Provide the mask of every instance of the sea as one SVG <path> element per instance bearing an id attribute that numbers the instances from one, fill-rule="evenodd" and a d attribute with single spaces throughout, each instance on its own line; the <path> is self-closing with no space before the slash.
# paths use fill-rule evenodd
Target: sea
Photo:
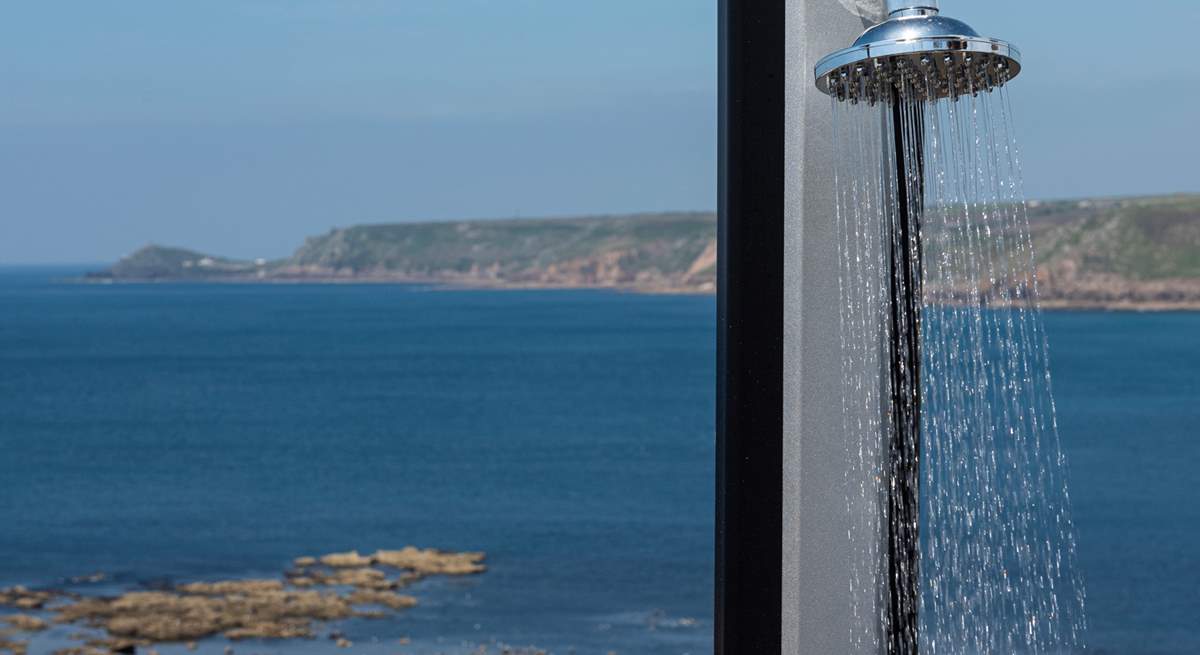
<path id="1" fill-rule="evenodd" d="M 390 619 L 351 619 L 334 626 L 354 646 L 344 651 L 328 640 L 233 643 L 237 653 L 462 653 L 530 646 L 555 654 L 711 654 L 713 568 L 715 312 L 714 298 L 576 290 L 454 290 L 402 285 L 104 284 L 78 282 L 83 267 L 0 268 L 0 584 L 109 593 L 202 580 L 279 576 L 295 556 L 416 546 L 487 552 L 488 572 L 477 576 L 427 579 L 408 589 L 421 604 Z M 1046 315 L 1061 437 L 1067 455 L 1090 625 L 1089 652 L 1108 655 L 1200 654 L 1200 314 L 1056 312 Z M 73 626 L 56 626 L 34 638 L 31 654 L 71 645 Z M 202 641 L 197 652 L 221 653 L 228 641 Z M 159 653 L 187 653 L 183 646 L 164 646 Z M 103 571 L 100 581 L 77 578 Z"/>

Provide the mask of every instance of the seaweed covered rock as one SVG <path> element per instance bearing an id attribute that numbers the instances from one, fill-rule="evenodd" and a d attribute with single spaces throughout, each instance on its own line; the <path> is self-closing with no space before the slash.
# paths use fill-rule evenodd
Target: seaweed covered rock
<path id="1" fill-rule="evenodd" d="M 257 622 L 241 627 L 226 631 L 224 635 L 231 640 L 252 639 L 286 639 L 309 638 L 313 636 L 310 620 L 291 620 L 268 622 Z"/>
<path id="2" fill-rule="evenodd" d="M 63 596 L 62 592 L 39 590 L 31 590 L 21 585 L 0 589 L 0 606 L 4 606 L 27 610 L 34 610 L 41 609 L 54 600 Z"/>
<path id="3" fill-rule="evenodd" d="M 353 605 L 380 605 L 396 610 L 407 609 L 415 606 L 419 603 L 415 597 L 396 593 L 391 591 L 383 591 L 363 589 L 358 589 L 347 596 L 346 600 Z"/>
<path id="4" fill-rule="evenodd" d="M 196 582 L 179 586 L 178 590 L 184 593 L 202 595 L 218 595 L 249 594 L 276 591 L 283 591 L 284 587 L 282 582 L 278 580 L 252 579 L 245 580 L 210 582 Z"/>
<path id="5" fill-rule="evenodd" d="M 334 620 L 352 616 L 354 612 L 349 602 L 334 593 L 264 589 L 258 584 L 225 595 L 207 595 L 212 587 L 204 587 L 206 593 L 196 594 L 161 592 L 132 592 L 113 599 L 92 598 L 61 608 L 57 620 L 63 623 L 80 622 L 102 628 L 112 636 L 152 642 L 185 642 L 223 634 L 232 638 L 259 636 L 265 638 L 291 638 L 311 635 L 309 624 L 312 620 Z"/>
<path id="6" fill-rule="evenodd" d="M 290 583 L 297 587 L 307 587 L 315 585 L 336 586 L 347 586 L 366 589 L 379 590 L 386 590 L 395 589 L 406 584 L 409 580 L 399 579 L 389 579 L 386 573 L 377 569 L 367 568 L 345 568 L 341 569 L 333 569 L 329 572 L 316 570 L 308 572 L 304 575 L 291 578 Z"/>
<path id="7" fill-rule="evenodd" d="M 37 617 L 24 614 L 17 614 L 0 618 L 0 622 L 6 623 L 14 629 L 19 631 L 28 632 L 36 632 L 44 630 L 48 627 L 47 622 Z"/>
<path id="8" fill-rule="evenodd" d="M 194 649 L 196 641 L 221 635 L 229 639 L 293 639 L 314 637 L 314 623 L 352 618 L 382 618 L 417 605 L 417 598 L 395 591 L 427 575 L 463 575 L 483 572 L 483 553 L 455 553 L 409 547 L 397 551 L 380 550 L 369 556 L 354 551 L 294 559 L 295 569 L 285 572 L 282 579 L 253 579 L 192 582 L 161 590 L 135 590 L 116 596 L 84 596 L 16 587 L 0 590 L 0 605 L 52 612 L 54 623 L 79 625 L 103 631 L 103 637 L 83 632 L 72 637 L 84 645 L 61 650 L 62 655 L 92 655 L 97 652 L 129 652 L 158 643 L 185 643 Z M 17 614 L 0 620 L 11 625 L 13 630 L 45 630 L 46 621 L 36 616 Z M 22 642 L 0 642 L 0 651 L 18 652 Z"/>
<path id="9" fill-rule="evenodd" d="M 408 546 L 400 550 L 379 550 L 370 558 L 378 564 L 394 568 L 410 570 L 423 575 L 467 575 L 481 573 L 487 569 L 482 563 L 486 555 L 481 552 L 445 552 L 434 549 L 420 549 Z"/>
<path id="10" fill-rule="evenodd" d="M 486 555 L 481 552 L 446 552 L 435 549 L 421 549 L 411 546 L 407 546 L 399 550 L 378 550 L 370 556 L 362 555 L 356 550 L 346 552 L 326 554 L 315 561 L 311 558 L 300 558 L 295 561 L 298 568 L 307 569 L 318 563 L 333 569 L 364 569 L 374 566 L 382 566 L 410 571 L 423 575 L 468 575 L 484 572 L 487 568 L 482 563 Z"/>

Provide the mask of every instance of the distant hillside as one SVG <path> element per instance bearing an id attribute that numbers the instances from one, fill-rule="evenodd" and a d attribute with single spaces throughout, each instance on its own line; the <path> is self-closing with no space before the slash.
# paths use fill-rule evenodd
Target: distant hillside
<path id="1" fill-rule="evenodd" d="M 431 282 L 472 286 L 519 287 L 599 287 L 655 292 L 711 292 L 715 289 L 716 219 L 713 213 L 666 213 L 557 219 L 491 220 L 355 226 L 310 238 L 290 257 L 285 260 L 248 262 L 225 259 L 181 249 L 147 246 L 95 276 L 120 280 L 305 281 Z M 1181 195 L 1140 198 L 1029 203 L 1029 213 L 1038 259 L 1040 291 L 1045 306 L 1149 309 L 1200 308 L 1200 195 Z"/>
<path id="2" fill-rule="evenodd" d="M 93 275 L 120 280 L 221 280 L 431 282 L 477 286 L 584 287 L 620 288 L 652 292 L 711 292 L 715 289 L 716 217 L 711 213 L 665 213 L 558 219 L 491 220 L 358 226 L 334 230 L 322 236 L 309 238 L 289 259 L 245 263 L 178 249 L 150 245 L 117 262 L 110 270 Z"/>
<path id="3" fill-rule="evenodd" d="M 1039 283 L 1043 303 L 1048 307 L 1157 308 L 1200 308 L 1200 195 L 1176 195 L 1142 198 L 1043 203 L 1030 202 L 1030 216 L 1039 267 Z"/>
<path id="4" fill-rule="evenodd" d="M 249 275 L 256 275 L 265 267 L 265 262 L 246 262 L 211 256 L 185 249 L 157 246 L 143 247 L 132 255 L 122 259 L 105 272 L 97 275 L 130 280 L 207 280 L 223 278 L 235 279 Z"/>

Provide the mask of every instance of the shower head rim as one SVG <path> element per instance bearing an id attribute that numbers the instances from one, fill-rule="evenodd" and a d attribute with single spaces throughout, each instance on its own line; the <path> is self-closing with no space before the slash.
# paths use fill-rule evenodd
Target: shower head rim
<path id="1" fill-rule="evenodd" d="M 828 74 L 846 66 L 898 56 L 912 56 L 930 54 L 977 53 L 993 55 L 1004 59 L 1008 65 L 1008 80 L 1016 77 L 1021 69 L 1021 55 L 1019 49 L 1007 41 L 975 35 L 939 35 L 905 39 L 887 40 L 852 46 L 832 53 L 819 60 L 815 67 L 816 85 L 820 91 L 829 95 Z"/>

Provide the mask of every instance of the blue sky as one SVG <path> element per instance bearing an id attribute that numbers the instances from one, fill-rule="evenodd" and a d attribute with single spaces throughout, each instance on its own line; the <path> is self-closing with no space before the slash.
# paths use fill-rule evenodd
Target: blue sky
<path id="1" fill-rule="evenodd" d="M 531 216 L 675 209 L 711 209 L 715 204 L 716 44 L 714 0 L 211 0 L 202 2 L 43 0 L 7 5 L 0 34 L 0 263 L 108 261 L 150 241 L 243 257 L 286 256 L 304 237 L 353 223 L 475 217 Z M 1200 190 L 1194 164 L 1200 76 L 1186 49 L 1188 26 L 1200 23 L 1200 1 L 1160 0 L 1119 12 L 1117 3 L 943 0 L 943 10 L 1022 46 L 1027 70 L 1013 87 L 1030 197 L 1062 197 Z M 1115 57 L 1086 53 L 1070 42 L 1082 20 L 1097 42 L 1154 42 Z"/>

